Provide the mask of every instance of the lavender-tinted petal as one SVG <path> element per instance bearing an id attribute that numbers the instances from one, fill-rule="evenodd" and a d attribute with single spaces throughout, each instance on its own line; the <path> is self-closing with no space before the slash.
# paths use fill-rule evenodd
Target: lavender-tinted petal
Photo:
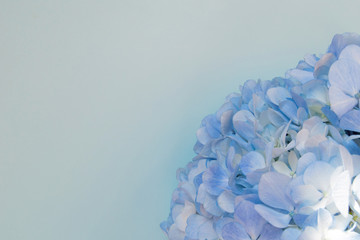
<path id="1" fill-rule="evenodd" d="M 257 239 L 263 229 L 263 228 L 266 223 L 266 222 L 258 213 L 254 208 L 254 203 L 251 202 L 246 200 L 242 200 L 236 208 L 234 215 L 234 217 L 237 221 L 243 225 L 246 231 L 252 239 Z"/>
<path id="2" fill-rule="evenodd" d="M 222 236 L 224 240 L 251 240 L 247 234 L 245 230 L 242 225 L 236 222 L 230 222 L 224 226 L 222 232 Z"/>
<path id="3" fill-rule="evenodd" d="M 293 204 L 287 195 L 287 187 L 292 178 L 287 176 L 280 173 L 274 172 L 268 172 L 261 177 L 260 182 L 258 187 L 259 195 L 260 200 L 266 204 L 272 207 L 286 210 L 291 211 L 293 208 Z"/>

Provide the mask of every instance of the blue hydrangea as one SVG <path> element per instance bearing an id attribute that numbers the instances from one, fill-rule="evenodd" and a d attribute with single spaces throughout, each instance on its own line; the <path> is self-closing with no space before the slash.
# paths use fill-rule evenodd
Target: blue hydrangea
<path id="1" fill-rule="evenodd" d="M 169 240 L 277 240 L 360 239 L 360 142 L 360 111 L 359 107 L 360 93 L 360 36 L 352 33 L 335 35 L 327 52 L 320 56 L 308 55 L 293 69 L 288 70 L 284 78 L 277 77 L 272 80 L 260 81 L 248 80 L 240 87 L 239 92 L 230 94 L 218 111 L 205 117 L 196 133 L 197 139 L 194 149 L 196 155 L 188 165 L 177 172 L 178 186 L 172 196 L 168 220 L 160 224 Z"/>

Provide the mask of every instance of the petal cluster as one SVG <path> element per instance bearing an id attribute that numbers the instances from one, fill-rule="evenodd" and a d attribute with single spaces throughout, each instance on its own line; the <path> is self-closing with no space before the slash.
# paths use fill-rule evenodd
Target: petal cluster
<path id="1" fill-rule="evenodd" d="M 230 94 L 218 111 L 205 117 L 196 133 L 197 139 L 194 149 L 196 155 L 186 167 L 178 170 L 177 177 L 179 183 L 172 196 L 169 218 L 160 225 L 169 240 L 247 240 L 360 239 L 360 163 L 360 112 L 359 108 L 360 90 L 360 36 L 352 33 L 336 34 L 326 53 L 320 56 L 308 55 L 293 69 L 288 70 L 284 78 L 278 77 L 271 80 L 261 81 L 248 80 L 240 87 L 239 92 Z"/>

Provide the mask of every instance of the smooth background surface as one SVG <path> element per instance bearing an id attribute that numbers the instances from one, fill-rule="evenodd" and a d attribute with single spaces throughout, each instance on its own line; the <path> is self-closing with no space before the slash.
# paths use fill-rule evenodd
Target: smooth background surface
<path id="1" fill-rule="evenodd" d="M 13 240 L 83 240 L 114 239 L 144 240 L 165 239 L 159 227 L 161 221 L 167 218 L 172 190 L 176 187 L 175 171 L 193 158 L 192 146 L 195 142 L 195 132 L 204 116 L 215 111 L 222 103 L 227 94 L 237 90 L 240 83 L 249 78 L 271 79 L 276 76 L 283 76 L 285 71 L 294 66 L 306 53 L 321 53 L 326 50 L 334 34 L 349 31 L 360 32 L 360 0 L 306 1 L 183 0 L 119 1 L 8 1 L 0 0 L 0 239 Z"/>

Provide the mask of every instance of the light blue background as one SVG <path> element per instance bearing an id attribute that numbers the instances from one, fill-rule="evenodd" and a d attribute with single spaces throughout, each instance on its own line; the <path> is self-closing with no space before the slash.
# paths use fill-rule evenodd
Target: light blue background
<path id="1" fill-rule="evenodd" d="M 360 2 L 356 0 L 298 1 L 191 0 L 173 1 L 166 0 L 118 1 L 12 1 L 0 0 L 0 11 L 0 240 L 30 240 L 165 239 L 158 224 L 167 217 L 172 190 L 176 187 L 175 171 L 193 158 L 192 148 L 195 141 L 195 132 L 204 116 L 215 111 L 222 103 L 227 94 L 237 90 L 240 83 L 249 78 L 269 79 L 275 76 L 282 76 L 287 69 L 295 66 L 306 53 L 321 53 L 325 51 L 334 34 L 349 31 L 360 32 Z"/>

